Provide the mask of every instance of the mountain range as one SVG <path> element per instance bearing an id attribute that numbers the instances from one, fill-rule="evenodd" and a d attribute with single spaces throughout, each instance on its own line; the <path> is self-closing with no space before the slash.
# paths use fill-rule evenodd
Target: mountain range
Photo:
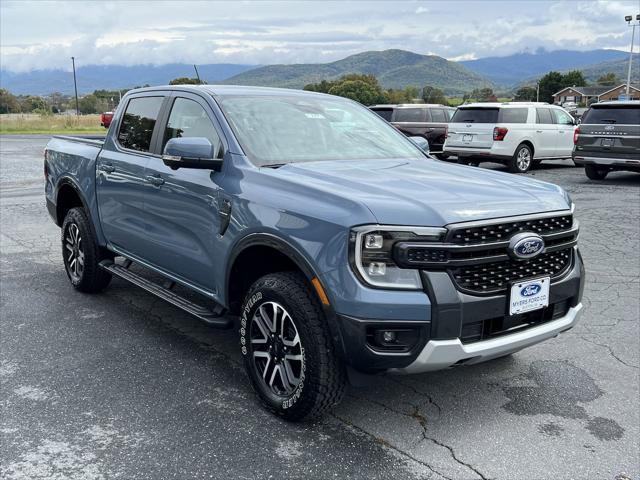
<path id="1" fill-rule="evenodd" d="M 199 76 L 208 83 L 218 83 L 302 88 L 305 84 L 338 78 L 347 73 L 374 74 L 385 88 L 431 85 L 442 89 L 450 95 L 468 92 L 475 88 L 488 87 L 504 91 L 532 81 L 551 70 L 563 71 L 581 69 L 589 81 L 594 81 L 603 73 L 614 72 L 619 78 L 626 79 L 628 53 L 615 50 L 572 51 L 568 50 L 524 52 L 502 57 L 490 57 L 474 60 L 455 62 L 433 55 L 423 55 L 408 51 L 392 50 L 363 52 L 329 63 L 255 66 L 235 64 L 198 65 Z M 193 66 L 184 64 L 126 66 L 116 65 L 90 65 L 77 68 L 78 91 L 81 95 L 97 89 L 130 88 L 147 84 L 152 85 L 167 84 L 173 77 L 195 77 Z M 60 70 L 35 70 L 24 74 L 0 70 L 0 86 L 16 94 L 29 94 L 44 95 L 54 92 L 73 94 L 73 78 L 71 72 Z M 639 81 L 640 69 L 634 68 L 634 80 Z"/>

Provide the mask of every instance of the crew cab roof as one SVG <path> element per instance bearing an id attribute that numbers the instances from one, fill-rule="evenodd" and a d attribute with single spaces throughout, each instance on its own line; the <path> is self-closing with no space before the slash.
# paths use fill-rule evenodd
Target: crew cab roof
<path id="1" fill-rule="evenodd" d="M 153 91 L 164 91 L 171 90 L 180 91 L 205 92 L 214 96 L 241 95 L 266 95 L 289 95 L 293 96 L 322 95 L 326 94 L 310 91 L 281 88 L 248 86 L 232 85 L 192 85 L 186 84 L 184 85 L 168 85 L 149 87 L 131 90 L 127 93 L 133 93 Z"/>

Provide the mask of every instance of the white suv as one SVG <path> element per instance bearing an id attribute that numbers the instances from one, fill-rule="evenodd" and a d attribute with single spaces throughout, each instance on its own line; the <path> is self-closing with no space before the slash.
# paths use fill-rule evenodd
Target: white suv
<path id="1" fill-rule="evenodd" d="M 527 102 L 511 102 L 507 103 L 482 103 L 470 104 L 458 107 L 449 125 L 449 132 L 443 148 L 445 154 L 457 156 L 459 163 L 474 164 L 484 161 L 496 161 L 507 164 L 511 172 L 522 173 L 543 160 L 571 158 L 574 132 L 576 127 L 574 118 L 563 108 L 545 103 Z"/>

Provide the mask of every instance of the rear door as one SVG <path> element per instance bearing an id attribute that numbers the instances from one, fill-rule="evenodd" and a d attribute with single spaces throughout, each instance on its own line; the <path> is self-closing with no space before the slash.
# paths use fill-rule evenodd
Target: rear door
<path id="1" fill-rule="evenodd" d="M 144 194 L 148 184 L 144 178 L 144 171 L 148 161 L 153 157 L 151 147 L 158 132 L 158 124 L 157 119 L 167 95 L 162 92 L 148 92 L 128 99 L 119 123 L 113 135 L 109 135 L 97 160 L 97 171 L 96 186 L 98 207 L 102 228 L 108 242 L 113 246 L 125 252 L 140 256 L 145 252 L 147 243 L 147 234 L 144 221 Z"/>
<path id="2" fill-rule="evenodd" d="M 592 106 L 583 116 L 575 152 L 585 156 L 636 160 L 640 158 L 640 105 L 626 104 L 604 104 L 600 106 Z"/>
<path id="3" fill-rule="evenodd" d="M 447 147 L 459 147 L 483 149 L 491 149 L 493 142 L 493 130 L 498 121 L 499 111 L 499 107 L 459 107 L 454 114 L 449 127 L 449 135 L 447 139 Z"/>
<path id="4" fill-rule="evenodd" d="M 428 114 L 430 117 L 426 135 L 430 145 L 430 151 L 433 153 L 441 152 L 446 138 L 449 118 L 446 113 L 445 108 L 435 108 L 428 108 Z"/>
<path id="5" fill-rule="evenodd" d="M 556 147 L 559 135 L 556 127 L 555 118 L 550 108 L 542 107 L 536 107 L 536 121 L 534 137 L 535 147 L 535 158 L 546 157 L 552 157 L 556 155 Z"/>
<path id="6" fill-rule="evenodd" d="M 145 176 L 148 181 L 145 198 L 146 228 L 145 234 L 148 247 L 144 259 L 161 269 L 209 292 L 215 292 L 217 284 L 214 280 L 214 265 L 221 260 L 216 255 L 220 222 L 219 203 L 227 199 L 217 183 L 223 173 L 209 170 L 181 168 L 175 171 L 164 164 L 160 156 L 150 159 L 145 170 Z M 162 152 L 166 143 L 170 138 L 183 137 L 205 137 L 211 142 L 217 152 L 224 150 L 222 135 L 212 110 L 201 96 L 177 91 L 169 102 L 167 119 L 163 123 L 162 131 L 158 139 L 158 151 Z"/>
<path id="7" fill-rule="evenodd" d="M 556 123 L 556 128 L 558 133 L 556 146 L 554 156 L 570 158 L 573 150 L 573 136 L 575 129 L 575 122 L 572 116 L 565 111 L 559 108 L 553 108 L 552 110 Z"/>

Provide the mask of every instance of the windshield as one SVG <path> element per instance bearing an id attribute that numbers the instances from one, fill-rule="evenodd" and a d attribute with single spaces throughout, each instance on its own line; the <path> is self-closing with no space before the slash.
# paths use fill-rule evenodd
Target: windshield
<path id="1" fill-rule="evenodd" d="M 270 166 L 296 162 L 334 160 L 417 158 L 424 158 L 422 152 L 407 139 L 376 114 L 354 102 L 333 97 L 290 95 L 275 95 L 235 96 L 231 95 L 218 98 L 219 103 L 240 144 L 251 161 L 258 166 Z"/>

